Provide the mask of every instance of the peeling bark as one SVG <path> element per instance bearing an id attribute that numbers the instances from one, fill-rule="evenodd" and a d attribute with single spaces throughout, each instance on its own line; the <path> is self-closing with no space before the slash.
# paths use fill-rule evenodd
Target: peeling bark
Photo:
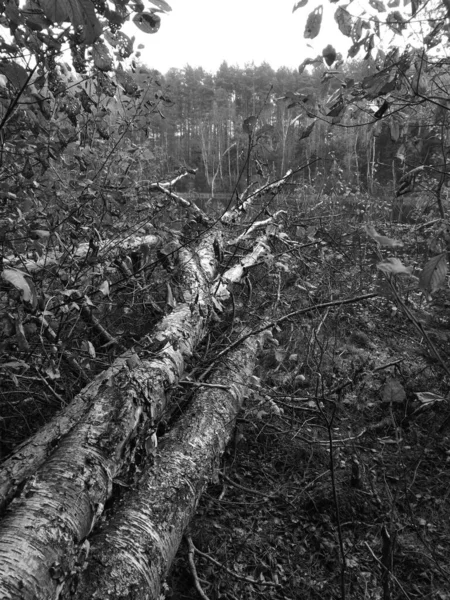
<path id="1" fill-rule="evenodd" d="M 42 428 L 38 432 L 15 449 L 11 456 L 1 463 L 0 480 L 0 516 L 4 511 L 7 505 L 23 485 L 25 481 L 29 479 L 58 445 L 60 439 L 70 431 L 76 423 L 80 421 L 86 413 L 98 394 L 102 382 L 110 380 L 124 368 L 128 359 L 133 355 L 133 351 L 128 351 L 118 358 L 110 368 L 100 374 L 78 394 L 72 402 L 59 414 Z"/>
<path id="2" fill-rule="evenodd" d="M 63 593 L 63 597 L 79 600 L 131 600 L 158 599 L 161 581 L 165 577 L 178 548 L 184 531 L 192 518 L 199 499 L 207 483 L 212 477 L 234 428 L 236 417 L 242 405 L 247 390 L 246 383 L 254 368 L 260 336 L 253 336 L 229 357 L 212 382 L 222 387 L 199 392 L 188 410 L 174 429 L 165 437 L 152 465 L 145 467 L 143 474 L 135 489 L 130 490 L 107 525 L 90 539 L 90 551 L 86 569 L 81 566 L 72 583 Z M 72 590 L 76 585 L 75 596 Z"/>
<path id="3" fill-rule="evenodd" d="M 85 540 L 99 521 L 116 479 L 126 477 L 137 456 L 141 458 L 153 450 L 145 443 L 153 435 L 155 419 L 168 407 L 170 388 L 176 384 L 183 372 L 185 359 L 190 357 L 206 331 L 213 304 L 210 288 L 215 289 L 218 283 L 210 284 L 215 276 L 217 263 L 212 242 L 222 243 L 222 234 L 219 228 L 203 237 L 195 255 L 184 249 L 179 250 L 186 303 L 178 305 L 157 327 L 149 342 L 144 341 L 139 354 L 127 352 L 109 369 L 90 384 L 60 416 L 6 461 L 0 475 L 0 500 L 3 506 L 15 495 L 0 523 L 0 597 L 16 600 L 46 600 L 59 597 L 66 581 L 78 571 Z M 187 426 L 186 436 L 178 429 L 164 440 L 164 453 L 158 455 L 158 460 L 134 499 L 130 499 L 130 512 L 119 513 L 117 525 L 112 524 L 106 539 L 124 538 L 118 544 L 117 565 L 128 564 L 130 586 L 145 580 L 146 589 L 158 589 L 160 575 L 165 573 L 179 544 L 183 530 L 191 518 L 197 501 L 213 470 L 232 429 L 232 420 L 241 405 L 245 379 L 255 359 L 256 338 L 250 338 L 243 349 L 237 351 L 238 372 L 229 392 L 216 390 L 199 396 L 205 404 L 205 412 L 196 403 L 191 421 L 184 419 L 182 427 Z M 154 508 L 140 505 L 147 497 L 153 476 L 159 474 L 161 480 L 155 487 L 155 502 L 160 493 L 160 516 L 167 515 L 171 524 L 160 530 L 157 523 L 145 524 L 139 515 Z M 133 553 L 130 544 L 134 547 L 141 536 L 149 556 L 154 556 L 151 582 L 145 574 L 148 564 L 144 555 Z M 111 589 L 120 589 L 124 584 L 121 574 Z M 99 537 L 98 554 L 108 553 Z M 172 484 L 172 491 L 164 487 L 164 477 Z M 218 379 L 228 385 L 230 374 Z M 180 490 L 181 496 L 174 495 L 173 489 Z M 173 507 L 168 503 L 171 498 L 176 500 Z M 81 591 L 83 599 L 91 592 Z M 169 475 L 167 468 L 175 471 Z"/>
<path id="4" fill-rule="evenodd" d="M 134 369 L 124 369 L 111 379 L 103 382 L 95 402 L 80 422 L 60 442 L 59 446 L 25 486 L 20 496 L 10 504 L 0 525 L 0 595 L 20 599 L 47 599 L 55 596 L 61 572 L 65 575 L 74 568 L 79 544 L 90 532 L 112 492 L 113 481 L 131 462 L 135 451 L 142 451 L 142 440 L 151 430 L 154 418 L 167 408 L 169 387 L 176 383 L 183 372 L 185 357 L 189 356 L 203 334 L 204 319 L 188 305 L 180 305 L 165 321 L 165 330 L 160 329 L 157 337 L 164 345 L 157 358 L 140 360 Z M 52 570 L 59 572 L 57 577 L 52 577 Z"/>
<path id="5" fill-rule="evenodd" d="M 90 251 L 90 244 L 87 242 L 81 244 L 75 249 L 66 252 L 46 251 L 45 255 L 35 261 L 27 258 L 6 257 L 4 260 L 4 266 L 8 268 L 16 268 L 31 274 L 45 269 L 49 269 L 62 264 L 66 264 L 66 260 L 81 260 L 86 259 Z M 155 234 L 151 234 L 144 236 L 131 236 L 122 241 L 118 241 L 113 243 L 109 240 L 100 243 L 99 248 L 100 253 L 117 252 L 118 247 L 123 250 L 131 250 L 140 246 L 145 245 L 151 248 L 157 248 L 162 244 L 162 240 L 160 236 Z"/>
<path id="6" fill-rule="evenodd" d="M 127 366 L 105 379 L 101 380 L 95 398 L 86 410 L 80 402 L 82 418 L 61 441 L 59 445 L 26 484 L 20 496 L 11 502 L 0 525 L 0 597 L 28 600 L 47 600 L 56 596 L 61 580 L 74 568 L 80 543 L 87 536 L 103 511 L 105 503 L 111 495 L 113 481 L 122 470 L 126 471 L 136 451 L 142 451 L 145 437 L 153 426 L 155 417 L 164 411 L 168 402 L 168 388 L 176 384 L 183 372 L 185 359 L 191 356 L 195 347 L 204 335 L 208 321 L 210 301 L 209 284 L 201 268 L 188 251 L 182 249 L 180 258 L 184 266 L 184 284 L 194 300 L 190 303 L 181 304 L 158 325 L 152 338 L 153 346 L 144 348 L 140 358 L 135 354 L 125 360 Z M 76 415 L 73 411 L 65 426 L 72 426 Z M 17 487 L 17 480 L 12 480 L 13 487 Z"/>
<path id="7" fill-rule="evenodd" d="M 12 455 L 0 464 L 0 515 L 2 515 L 7 505 L 15 495 L 19 493 L 26 480 L 29 479 L 58 446 L 59 440 L 69 432 L 86 414 L 98 397 L 103 383 L 111 380 L 125 368 L 134 355 L 134 351 L 127 351 L 114 361 L 111 367 L 99 375 L 79 393 L 65 409 L 28 440 L 15 449 Z M 200 324 L 208 316 L 209 294 L 209 282 L 214 278 L 217 266 L 212 243 L 214 239 L 221 238 L 221 232 L 217 232 L 205 237 L 198 246 L 197 259 L 187 250 L 181 250 L 181 259 L 185 289 L 189 292 L 191 300 L 189 307 L 197 302 L 200 315 Z M 166 323 L 170 323 L 174 316 L 169 314 L 155 330 L 155 338 L 161 337 L 166 329 Z M 141 340 L 140 351 L 144 354 L 152 349 L 153 339 Z M 173 331 L 173 344 L 177 344 L 178 338 L 189 334 L 185 331 Z"/>

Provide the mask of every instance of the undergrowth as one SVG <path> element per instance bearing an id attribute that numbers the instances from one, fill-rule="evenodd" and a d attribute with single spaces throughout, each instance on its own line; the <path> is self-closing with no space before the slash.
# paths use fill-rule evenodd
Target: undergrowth
<path id="1" fill-rule="evenodd" d="M 450 541 L 449 512 L 450 410 L 448 406 L 448 377 L 424 337 L 418 334 L 417 321 L 431 340 L 437 353 L 446 361 L 450 347 L 450 326 L 445 317 L 449 293 L 441 292 L 428 301 L 405 277 L 383 277 L 376 265 L 392 253 L 417 271 L 431 257 L 434 237 L 428 229 L 382 220 L 376 224 L 387 235 L 402 239 L 404 246 L 385 252 L 344 209 L 340 218 L 329 219 L 326 206 L 312 214 L 297 200 L 298 217 L 287 221 L 294 238 L 298 240 L 287 269 L 277 278 L 265 273 L 252 272 L 253 293 L 248 311 L 258 313 L 262 307 L 276 306 L 278 315 L 375 290 L 380 297 L 354 304 L 316 309 L 283 323 L 275 333 L 275 340 L 261 351 L 258 368 L 249 384 L 249 398 L 237 422 L 236 434 L 223 461 L 221 472 L 203 497 L 188 535 L 199 552 L 195 556 L 196 574 L 187 562 L 188 544 L 184 541 L 166 584 L 165 596 L 178 600 L 199 598 L 195 577 L 209 599 L 265 598 L 350 598 L 354 599 L 399 598 L 450 598 L 450 573 L 447 560 Z M 413 321 L 401 308 L 405 301 Z M 220 337 L 214 343 L 223 345 L 229 342 Z M 438 232 L 440 223 L 429 226 Z"/>

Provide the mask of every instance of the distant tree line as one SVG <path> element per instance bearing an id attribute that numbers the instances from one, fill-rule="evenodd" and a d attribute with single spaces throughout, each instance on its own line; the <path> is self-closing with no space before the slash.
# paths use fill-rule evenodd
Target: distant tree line
<path id="1" fill-rule="evenodd" d="M 377 60 L 354 60 L 340 67 L 336 77 L 330 77 L 328 68 L 322 63 L 301 71 L 283 67 L 275 70 L 267 63 L 237 67 L 223 62 L 215 74 L 198 67 L 172 68 L 165 75 L 142 66 L 132 76 L 137 79 L 150 77 L 156 85 L 157 94 L 165 100 L 163 119 L 154 110 L 133 133 L 137 143 L 147 140 L 160 174 L 175 172 L 185 166 L 197 169 L 196 177 L 184 184 L 198 192 L 215 193 L 232 191 L 239 180 L 238 188 L 243 190 L 249 182 L 281 177 L 287 169 L 304 164 L 309 166 L 299 175 L 302 180 L 328 193 L 355 189 L 373 192 L 380 186 L 394 188 L 404 172 L 418 165 L 432 163 L 437 139 L 434 133 L 435 124 L 420 106 L 409 107 L 402 119 L 402 127 L 408 124 L 407 144 L 400 144 L 391 122 L 378 120 L 376 112 L 379 108 L 376 100 L 355 97 L 354 105 L 347 107 L 345 123 L 317 117 L 318 109 L 326 108 L 330 98 L 344 85 L 357 86 L 354 82 L 369 80 L 377 75 Z M 255 116 L 256 120 L 250 132 L 245 127 L 246 121 Z"/>

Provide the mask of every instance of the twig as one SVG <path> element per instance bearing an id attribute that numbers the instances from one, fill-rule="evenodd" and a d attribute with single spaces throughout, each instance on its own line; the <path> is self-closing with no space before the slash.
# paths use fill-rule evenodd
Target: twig
<path id="1" fill-rule="evenodd" d="M 94 331 L 99 337 L 104 346 L 101 347 L 116 346 L 120 352 L 124 352 L 127 348 L 120 342 L 109 333 L 101 324 L 98 319 L 94 316 L 89 308 L 85 305 L 81 305 L 81 314 L 84 320 L 91 326 Z"/>
<path id="2" fill-rule="evenodd" d="M 208 596 L 206 595 L 201 586 L 194 561 L 194 557 L 196 549 L 193 543 L 191 536 L 188 534 L 185 536 L 187 541 L 189 549 L 188 554 L 188 560 L 190 567 L 192 576 L 194 580 L 194 585 L 200 596 L 204 600 L 209 600 Z"/>
<path id="3" fill-rule="evenodd" d="M 269 495 L 271 494 L 266 494 L 257 490 L 251 489 L 236 483 L 224 474 L 220 472 L 220 476 L 224 479 L 231 485 L 236 488 L 248 493 L 264 497 L 264 498 L 271 499 L 276 498 L 275 494 Z"/>
<path id="4" fill-rule="evenodd" d="M 395 541 L 395 534 L 390 533 L 384 524 L 381 531 L 382 541 L 382 555 L 381 562 L 384 568 L 382 575 L 382 580 L 384 600 L 391 600 L 391 581 L 393 573 L 393 556 Z"/>
<path id="5" fill-rule="evenodd" d="M 450 376 L 450 370 L 446 363 L 436 348 L 422 324 L 418 321 L 400 296 L 390 277 L 385 276 L 388 283 L 397 302 L 407 317 L 425 339 L 429 349 L 437 361 L 442 367 L 448 376 Z"/>
<path id="6" fill-rule="evenodd" d="M 185 380 L 182 380 L 178 383 L 184 385 L 188 385 L 198 387 L 204 387 L 220 389 L 227 391 L 231 390 L 230 389 L 230 386 L 219 384 L 210 384 L 201 382 L 197 382 Z"/>
<path id="7" fill-rule="evenodd" d="M 67 403 L 51 386 L 38 370 L 36 368 L 36 372 L 38 376 L 51 393 L 52 393 L 59 402 L 61 407 L 66 407 Z"/>
<path id="8" fill-rule="evenodd" d="M 50 343 L 55 344 L 60 352 L 62 357 L 67 363 L 77 374 L 84 386 L 90 382 L 83 369 L 74 356 L 73 353 L 63 347 L 61 340 L 59 340 L 57 335 L 44 316 L 39 315 L 34 318 L 40 326 L 43 333 Z"/>
<path id="9" fill-rule="evenodd" d="M 396 583 L 407 599 L 407 600 L 411 600 L 410 596 L 408 594 L 403 587 L 397 578 L 392 572 L 391 574 L 392 578 Z M 370 546 L 367 542 L 364 542 L 371 554 L 376 561 L 382 568 L 383 569 L 385 569 L 385 567 L 378 557 L 376 556 Z"/>
<path id="10" fill-rule="evenodd" d="M 308 313 L 316 310 L 327 309 L 328 307 L 339 306 L 358 302 L 369 299 L 378 297 L 380 295 L 376 293 L 370 293 L 361 296 L 319 304 L 297 310 L 290 313 L 280 318 L 270 322 L 262 327 L 245 334 L 222 351 L 216 356 L 212 364 L 214 364 L 224 356 L 237 347 L 250 337 L 257 334 L 279 325 L 295 316 Z"/>
<path id="11" fill-rule="evenodd" d="M 405 359 L 398 359 L 391 362 L 374 368 L 373 371 L 375 372 L 389 368 L 392 366 L 395 366 L 401 363 Z"/>
<path id="12" fill-rule="evenodd" d="M 352 437 L 351 437 L 340 439 L 333 438 L 333 445 L 335 445 L 353 441 L 359 438 L 366 433 L 367 429 L 363 428 L 358 434 Z M 330 441 L 320 441 L 318 440 L 314 442 L 320 445 L 328 445 Z"/>
<path id="13" fill-rule="evenodd" d="M 340 507 L 337 492 L 334 461 L 334 444 L 332 427 L 337 407 L 336 403 L 333 401 L 333 408 L 331 418 L 328 418 L 319 402 L 316 403 L 325 421 L 327 428 L 330 463 L 330 473 L 332 488 L 333 499 L 335 507 L 337 528 L 341 566 L 340 580 L 341 586 L 341 600 L 346 600 L 345 579 L 346 567 L 345 550 L 343 540 L 340 512 Z"/>
<path id="14" fill-rule="evenodd" d="M 226 567 L 218 561 L 213 558 L 207 554 L 202 552 L 196 548 L 191 539 L 192 546 L 194 551 L 228 573 L 230 575 L 234 577 L 239 580 L 244 581 L 253 585 L 262 586 L 277 587 L 281 587 L 280 584 L 274 582 L 258 581 L 251 578 L 239 575 Z"/>

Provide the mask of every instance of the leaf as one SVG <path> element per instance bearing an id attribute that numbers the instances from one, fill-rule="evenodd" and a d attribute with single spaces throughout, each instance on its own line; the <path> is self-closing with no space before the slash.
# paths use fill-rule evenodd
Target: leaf
<path id="1" fill-rule="evenodd" d="M 98 41 L 94 44 L 93 51 L 93 56 L 94 66 L 100 70 L 105 72 L 110 71 L 113 67 L 113 60 L 105 43 Z"/>
<path id="2" fill-rule="evenodd" d="M 338 7 L 335 13 L 334 18 L 338 25 L 339 29 L 343 35 L 348 36 L 346 37 L 351 37 L 352 29 L 352 18 L 350 14 L 346 9 L 342 7 Z"/>
<path id="3" fill-rule="evenodd" d="M 277 348 L 274 353 L 274 357 L 276 362 L 280 364 L 281 363 L 284 361 L 287 355 L 287 351 L 279 348 Z"/>
<path id="4" fill-rule="evenodd" d="M 222 313 L 224 309 L 223 305 L 218 299 L 213 296 L 212 297 L 212 302 L 215 308 L 218 313 Z"/>
<path id="5" fill-rule="evenodd" d="M 50 232 L 45 230 L 31 230 L 30 232 L 32 239 L 48 239 L 50 236 Z"/>
<path id="6" fill-rule="evenodd" d="M 446 253 L 445 251 L 429 260 L 425 265 L 419 276 L 419 287 L 430 294 L 444 287 L 446 283 L 448 268 Z"/>
<path id="7" fill-rule="evenodd" d="M 352 28 L 351 38 L 354 43 L 358 42 L 360 40 L 362 33 L 363 25 L 364 21 L 360 18 L 358 18 L 354 24 Z"/>
<path id="8" fill-rule="evenodd" d="M 48 366 L 44 369 L 44 371 L 48 376 L 51 380 L 59 379 L 61 376 L 59 369 L 53 360 L 52 360 Z"/>
<path id="9" fill-rule="evenodd" d="M 305 28 L 304 37 L 306 39 L 313 39 L 319 34 L 321 26 L 323 13 L 323 6 L 321 5 L 309 14 Z"/>
<path id="10" fill-rule="evenodd" d="M 361 41 L 357 42 L 356 42 L 349 48 L 348 53 L 348 57 L 350 58 L 354 58 L 358 53 L 360 49 L 364 42 L 362 39 Z"/>
<path id="11" fill-rule="evenodd" d="M 1 276 L 4 280 L 11 284 L 22 293 L 22 298 L 24 302 L 29 302 L 34 308 L 37 304 L 37 297 L 33 282 L 26 274 L 16 269 L 4 269 Z"/>
<path id="12" fill-rule="evenodd" d="M 317 120 L 318 119 L 314 119 L 312 123 L 311 123 L 305 128 L 304 128 L 299 137 L 299 140 L 303 139 L 308 138 L 311 133 L 312 132 Z"/>
<path id="13" fill-rule="evenodd" d="M 61 23 L 69 20 L 69 7 L 70 5 L 69 0 L 39 0 L 39 3 L 43 11 L 49 20 L 50 20 L 54 23 Z"/>
<path id="14" fill-rule="evenodd" d="M 153 34 L 157 32 L 160 28 L 161 18 L 157 15 L 153 13 L 147 12 L 137 13 L 133 18 L 133 23 L 142 31 L 149 34 Z"/>
<path id="15" fill-rule="evenodd" d="M 406 393 L 403 387 L 399 381 L 394 378 L 389 378 L 384 387 L 382 396 L 383 398 L 383 402 L 390 403 L 399 403 L 403 402 L 406 398 Z"/>
<path id="16" fill-rule="evenodd" d="M 164 11 L 168 12 L 172 11 L 172 9 L 168 3 L 163 0 L 149 0 L 151 4 L 155 5 L 156 6 L 160 9 Z"/>
<path id="17" fill-rule="evenodd" d="M 442 35 L 438 35 L 442 32 L 441 31 L 444 26 L 444 21 L 439 21 L 431 31 L 425 36 L 423 41 L 427 48 L 427 49 L 431 49 L 440 43 L 442 39 Z"/>
<path id="18" fill-rule="evenodd" d="M 106 280 L 100 285 L 99 289 L 100 293 L 102 293 L 105 297 L 109 297 L 110 293 L 110 284 L 108 280 Z"/>
<path id="19" fill-rule="evenodd" d="M 123 70 L 120 64 L 118 69 L 117 67 L 116 74 L 116 78 L 117 82 L 121 85 L 125 93 L 130 96 L 134 96 L 136 93 L 139 87 L 137 83 L 129 73 Z"/>
<path id="20" fill-rule="evenodd" d="M 26 84 L 28 80 L 29 75 L 25 68 L 18 64 L 9 60 L 8 62 L 0 62 L 0 74 L 4 75 L 8 80 L 15 88 L 19 90 L 23 88 Z"/>
<path id="21" fill-rule="evenodd" d="M 300 1 L 296 3 L 293 7 L 292 13 L 293 12 L 294 12 L 298 9 L 304 7 L 308 2 L 308 0 L 300 0 Z"/>
<path id="22" fill-rule="evenodd" d="M 5 369 L 11 368 L 12 369 L 24 369 L 26 370 L 30 368 L 30 367 L 26 362 L 19 359 L 20 360 L 1 363 L 0 368 Z"/>
<path id="23" fill-rule="evenodd" d="M 91 342 L 87 340 L 83 340 L 81 345 L 81 349 L 82 351 L 88 353 L 91 358 L 95 358 L 96 357 L 96 353 L 95 348 Z"/>
<path id="24" fill-rule="evenodd" d="M 22 322 L 18 321 L 16 323 L 16 338 L 19 350 L 23 352 L 28 352 L 29 350 L 29 344 L 25 334 L 24 328 Z"/>
<path id="25" fill-rule="evenodd" d="M 386 9 L 383 2 L 380 0 L 369 0 L 369 3 L 371 7 L 372 7 L 379 12 L 386 12 Z"/>
<path id="26" fill-rule="evenodd" d="M 249 135 L 253 132 L 255 126 L 257 121 L 257 117 L 253 115 L 244 120 L 243 125 L 243 132 Z"/>
<path id="27" fill-rule="evenodd" d="M 298 70 L 301 75 L 304 71 L 307 65 L 308 66 L 312 64 L 322 64 L 322 58 L 319 54 L 317 57 L 312 59 L 310 58 L 304 60 L 299 66 Z"/>
<path id="28" fill-rule="evenodd" d="M 83 34 L 83 41 L 90 46 L 102 33 L 102 28 L 96 14 L 93 2 L 90 0 L 39 0 L 40 5 L 48 19 L 55 23 L 70 21 L 75 30 L 81 27 Z"/>
<path id="29" fill-rule="evenodd" d="M 419 402 L 424 405 L 428 405 L 443 401 L 446 399 L 440 395 L 435 394 L 430 392 L 415 392 L 415 396 L 416 395 Z"/>
<path id="30" fill-rule="evenodd" d="M 126 358 L 126 363 L 129 369 L 132 370 L 140 366 L 140 359 L 138 355 L 139 354 L 134 353 L 133 354 Z"/>
<path id="31" fill-rule="evenodd" d="M 396 157 L 400 159 L 400 160 L 404 162 L 406 158 L 406 148 L 404 144 L 401 144 L 396 153 Z"/>
<path id="32" fill-rule="evenodd" d="M 336 117 L 340 116 L 342 112 L 345 108 L 345 104 L 342 95 L 340 95 L 334 103 L 329 108 L 327 114 L 326 112 L 326 116 L 332 117 Z"/>
<path id="33" fill-rule="evenodd" d="M 387 70 L 364 78 L 362 82 L 362 87 L 366 92 L 366 99 L 374 99 L 379 96 L 387 94 L 396 88 L 396 81 L 395 76 L 390 74 Z"/>
<path id="34" fill-rule="evenodd" d="M 170 285 L 167 281 L 166 283 L 167 291 L 166 300 L 166 304 L 172 308 L 172 309 L 176 307 L 177 303 L 173 295 L 173 293 Z"/>
<path id="35" fill-rule="evenodd" d="M 400 136 L 400 129 L 398 121 L 392 120 L 390 124 L 390 135 L 391 139 L 393 142 L 397 142 Z"/>
<path id="36" fill-rule="evenodd" d="M 366 233 L 380 246 L 395 248 L 396 247 L 403 247 L 403 243 L 401 241 L 381 235 L 377 232 L 372 224 L 366 224 L 365 229 Z"/>
<path id="37" fill-rule="evenodd" d="M 327 65 L 330 66 L 335 62 L 337 54 L 335 48 L 330 44 L 324 48 L 322 52 L 322 56 L 323 56 Z"/>
<path id="38" fill-rule="evenodd" d="M 390 106 L 389 102 L 386 100 L 385 99 L 383 103 L 374 114 L 374 117 L 377 119 L 381 119 L 385 113 L 386 113 Z"/>
<path id="39" fill-rule="evenodd" d="M 27 157 L 23 168 L 22 171 L 23 176 L 27 179 L 32 179 L 34 176 L 34 171 L 31 165 L 31 163 L 28 157 Z"/>
<path id="40" fill-rule="evenodd" d="M 400 34 L 406 27 L 406 21 L 403 17 L 399 11 L 394 11 L 389 13 L 386 20 L 386 23 L 395 33 Z"/>
<path id="41" fill-rule="evenodd" d="M 376 265 L 378 269 L 385 273 L 389 275 L 406 274 L 411 275 L 413 271 L 413 266 L 406 267 L 401 260 L 395 257 L 389 257 L 384 261 Z"/>

